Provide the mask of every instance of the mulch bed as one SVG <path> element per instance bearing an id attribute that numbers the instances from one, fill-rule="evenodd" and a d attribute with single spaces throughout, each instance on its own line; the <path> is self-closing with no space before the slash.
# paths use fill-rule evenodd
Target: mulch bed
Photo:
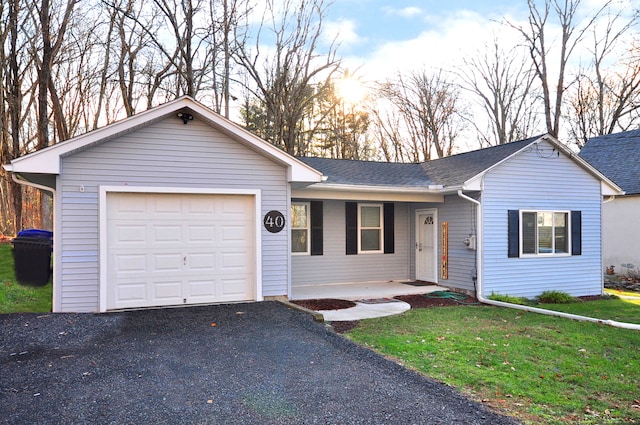
<path id="1" fill-rule="evenodd" d="M 357 304 L 351 301 L 339 299 L 313 299 L 309 300 L 298 300 L 290 301 L 293 303 L 314 311 L 323 310 L 337 310 L 349 308 L 353 307 Z"/>

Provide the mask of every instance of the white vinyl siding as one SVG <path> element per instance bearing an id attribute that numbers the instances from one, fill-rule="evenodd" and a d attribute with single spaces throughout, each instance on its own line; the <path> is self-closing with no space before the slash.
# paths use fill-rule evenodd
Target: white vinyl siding
<path id="1" fill-rule="evenodd" d="M 186 124 L 172 116 L 131 133 L 73 153 L 62 159 L 62 170 L 58 185 L 57 209 L 61 232 L 55 239 L 60 241 L 61 263 L 58 272 L 60 286 L 58 303 L 60 311 L 88 312 L 99 310 L 99 186 L 138 186 L 207 189 L 255 189 L 261 193 L 261 219 L 270 209 L 286 213 L 289 207 L 286 168 L 269 160 L 197 119 Z M 262 227 L 262 288 L 264 296 L 287 295 L 290 235 L 287 228 L 279 233 L 269 233 Z"/>
<path id="2" fill-rule="evenodd" d="M 543 141 L 536 150 L 535 146 L 520 153 L 487 174 L 484 181 L 483 207 L 484 297 L 496 293 L 527 297 L 535 297 L 545 290 L 565 291 L 575 296 L 602 294 L 602 288 L 600 208 L 601 202 L 600 182 L 564 155 L 542 155 L 542 150 L 552 152 L 552 146 Z M 582 255 L 537 255 L 521 258 L 508 258 L 508 210 L 537 211 L 581 211 L 581 225 Z"/>
<path id="3" fill-rule="evenodd" d="M 324 200 L 323 229 L 323 255 L 313 256 L 292 256 L 292 286 L 300 286 L 318 284 L 350 283 L 359 282 L 397 280 L 404 280 L 409 278 L 409 236 L 408 203 L 395 203 L 394 226 L 395 250 L 393 254 L 375 253 L 364 255 L 345 255 L 346 245 L 345 222 L 345 201 Z"/>

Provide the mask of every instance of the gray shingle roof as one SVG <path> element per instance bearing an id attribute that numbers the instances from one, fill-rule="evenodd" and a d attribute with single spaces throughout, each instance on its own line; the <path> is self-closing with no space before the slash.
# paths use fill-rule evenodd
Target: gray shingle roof
<path id="1" fill-rule="evenodd" d="M 419 164 L 392 163 L 305 157 L 297 158 L 322 173 L 327 177 L 326 183 L 356 185 L 378 186 L 425 187 L 430 185 L 457 186 L 482 172 L 540 138 L 539 136 L 524 140 L 460 154 Z"/>
<path id="2" fill-rule="evenodd" d="M 381 186 L 422 187 L 432 184 L 422 168 L 419 164 L 390 163 L 380 162 L 304 157 L 299 159 L 308 165 L 321 172 L 328 177 L 326 183 L 354 185 Z"/>
<path id="3" fill-rule="evenodd" d="M 618 185 L 628 194 L 640 194 L 640 129 L 590 138 L 579 154 L 580 157 L 587 161 L 602 173 Z"/>
<path id="4" fill-rule="evenodd" d="M 459 154 L 439 159 L 426 162 L 422 164 L 428 176 L 437 184 L 445 187 L 452 186 L 458 186 L 503 160 L 540 138 L 542 136 L 537 136 L 528 139 Z"/>

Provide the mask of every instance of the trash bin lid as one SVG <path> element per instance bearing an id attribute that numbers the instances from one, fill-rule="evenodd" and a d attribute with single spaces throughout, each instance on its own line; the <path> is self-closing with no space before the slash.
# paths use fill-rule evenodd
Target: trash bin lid
<path id="1" fill-rule="evenodd" d="M 53 232 L 51 231 L 40 229 L 24 229 L 20 231 L 19 231 L 17 236 L 20 237 L 43 238 L 44 239 L 53 239 Z"/>

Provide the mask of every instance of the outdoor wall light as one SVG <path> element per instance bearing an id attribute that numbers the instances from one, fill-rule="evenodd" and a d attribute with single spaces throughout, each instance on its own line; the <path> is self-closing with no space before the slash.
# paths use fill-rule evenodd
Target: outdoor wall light
<path id="1" fill-rule="evenodd" d="M 184 124 L 186 125 L 188 122 L 194 119 L 194 116 L 188 113 L 184 112 L 178 112 L 177 115 L 177 117 L 182 119 Z"/>

